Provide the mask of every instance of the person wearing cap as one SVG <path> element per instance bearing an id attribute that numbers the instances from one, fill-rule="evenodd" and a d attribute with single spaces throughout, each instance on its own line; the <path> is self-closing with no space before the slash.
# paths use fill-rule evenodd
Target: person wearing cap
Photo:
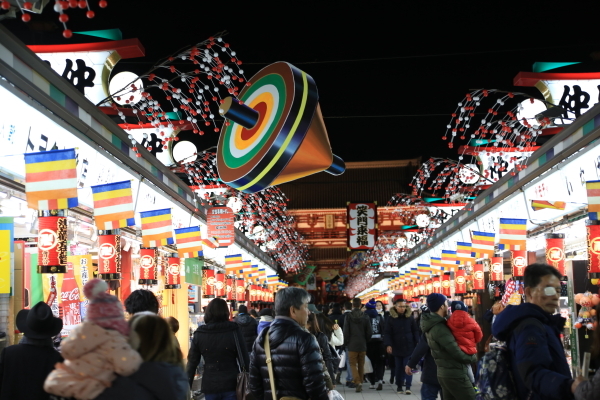
<path id="1" fill-rule="evenodd" d="M 355 297 L 352 301 L 353 310 L 345 319 L 343 332 L 344 336 L 344 345 L 348 348 L 350 364 L 354 381 L 356 392 L 361 392 L 364 378 L 364 365 L 367 348 L 367 342 L 371 339 L 372 331 L 371 322 L 368 316 L 361 311 L 361 299 Z"/>
<path id="2" fill-rule="evenodd" d="M 418 342 L 418 330 L 410 309 L 406 301 L 401 295 L 396 295 L 393 300 L 393 306 L 390 310 L 390 315 L 387 319 L 385 324 L 384 339 L 384 345 L 388 354 L 390 354 L 394 357 L 395 365 L 395 379 L 398 394 L 412 394 L 411 390 L 412 376 L 406 375 L 404 368 L 408 361 Z"/>
<path id="3" fill-rule="evenodd" d="M 439 293 L 433 293 L 427 296 L 427 306 L 431 312 L 421 314 L 421 328 L 425 335 L 432 354 L 437 366 L 437 377 L 443 392 L 443 400 L 475 400 L 475 391 L 468 376 L 467 367 L 476 360 L 475 355 L 468 355 L 461 350 L 447 325 L 448 306 L 446 303 L 447 297 Z"/>
<path id="4" fill-rule="evenodd" d="M 52 338 L 61 332 L 63 325 L 62 320 L 53 316 L 51 308 L 45 302 L 39 302 L 29 310 L 22 310 L 17 314 L 15 322 L 18 330 L 24 334 L 23 339 L 16 345 L 9 346 L 3 349 L 0 358 L 0 400 L 45 400 L 50 399 L 50 395 L 44 391 L 43 386 L 45 379 L 54 368 L 55 364 L 63 361 L 62 356 L 54 349 Z"/>
<path id="5" fill-rule="evenodd" d="M 512 374 L 519 399 L 539 400 L 543 399 L 554 400 L 573 399 L 573 393 L 581 380 L 573 380 L 560 338 L 566 319 L 555 313 L 558 307 L 561 290 L 561 275 L 556 268 L 546 264 L 531 264 L 524 269 L 524 290 L 526 302 L 516 306 L 510 305 L 497 315 L 492 327 L 492 334 L 500 340 L 507 342 Z"/>
<path id="6" fill-rule="evenodd" d="M 408 362 L 405 368 L 405 372 L 408 376 L 412 375 L 412 370 L 416 368 L 421 359 L 423 359 L 421 378 L 422 383 L 420 392 L 421 396 L 421 400 L 435 400 L 438 398 L 438 394 L 442 395 L 442 390 L 437 377 L 437 366 L 433 357 L 426 338 L 424 334 L 421 334 L 419 341 Z M 426 303 L 420 307 L 422 316 L 425 313 L 430 313 Z"/>
<path id="7" fill-rule="evenodd" d="M 447 323 L 461 350 L 467 354 L 472 355 L 477 353 L 477 345 L 481 340 L 483 336 L 482 330 L 474 319 L 470 315 L 467 308 L 463 302 L 459 301 L 451 301 L 451 309 L 452 313 Z M 472 384 L 475 384 L 474 375 L 470 366 L 467 370 Z"/>

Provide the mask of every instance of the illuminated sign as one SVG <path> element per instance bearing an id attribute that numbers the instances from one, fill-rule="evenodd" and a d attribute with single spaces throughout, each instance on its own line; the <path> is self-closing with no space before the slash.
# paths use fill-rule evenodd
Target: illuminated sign
<path id="1" fill-rule="evenodd" d="M 350 203 L 347 210 L 348 216 L 348 248 L 355 250 L 365 250 L 374 248 L 377 237 L 377 205 L 374 203 Z"/>

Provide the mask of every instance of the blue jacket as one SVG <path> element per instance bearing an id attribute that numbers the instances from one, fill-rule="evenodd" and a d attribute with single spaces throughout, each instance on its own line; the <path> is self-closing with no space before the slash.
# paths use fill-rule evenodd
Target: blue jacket
<path id="1" fill-rule="evenodd" d="M 266 328 L 270 326 L 273 321 L 272 320 L 270 321 L 262 320 L 262 316 L 261 319 L 257 326 L 257 334 L 260 335 L 261 331 Z M 249 351 L 253 350 L 250 347 Z"/>
<path id="2" fill-rule="evenodd" d="M 500 340 L 507 342 L 511 361 L 511 366 L 519 399 L 525 400 L 532 390 L 531 400 L 563 400 L 574 399 L 571 391 L 572 377 L 559 336 L 563 329 L 566 320 L 558 315 L 550 315 L 534 304 L 525 303 L 517 306 L 509 306 L 497 316 L 492 327 L 492 334 Z M 526 318 L 535 319 L 539 321 L 526 322 L 517 329 L 517 325 Z"/>

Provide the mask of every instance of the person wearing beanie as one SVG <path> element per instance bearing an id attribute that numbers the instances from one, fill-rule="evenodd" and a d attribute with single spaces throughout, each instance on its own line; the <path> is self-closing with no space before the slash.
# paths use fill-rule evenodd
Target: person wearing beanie
<path id="1" fill-rule="evenodd" d="M 439 293 L 433 293 L 427 296 L 427 306 L 430 312 L 421 314 L 421 328 L 426 337 L 433 357 L 437 366 L 437 377 L 443 393 L 444 400 L 475 400 L 475 390 L 468 376 L 467 368 L 476 360 L 475 355 L 469 355 L 461 350 L 447 324 L 446 317 L 448 313 L 447 297 Z"/>
<path id="2" fill-rule="evenodd" d="M 452 313 L 447 322 L 448 326 L 461 350 L 467 354 L 472 355 L 477 353 L 476 345 L 480 342 L 483 336 L 482 330 L 474 319 L 470 317 L 468 310 L 464 303 L 460 301 L 451 301 L 451 309 Z M 467 369 L 467 371 L 473 386 L 475 383 L 474 375 L 470 364 Z"/>
<path id="3" fill-rule="evenodd" d="M 377 311 L 376 307 L 377 305 L 374 299 L 371 299 L 366 305 L 366 310 L 365 314 L 370 318 L 372 330 L 371 340 L 367 342 L 367 357 L 371 360 L 373 372 L 366 375 L 370 383 L 370 389 L 382 390 L 383 386 L 383 377 L 385 366 L 385 352 L 383 346 L 383 333 L 385 328 L 384 319 Z"/>
<path id="4" fill-rule="evenodd" d="M 393 306 L 390 310 L 390 315 L 386 320 L 384 336 L 384 343 L 387 353 L 394 357 L 394 362 L 395 382 L 397 386 L 397 394 L 412 394 L 411 390 L 412 376 L 405 374 L 405 367 L 418 342 L 418 330 L 409 306 L 402 296 L 395 296 Z"/>
<path id="5" fill-rule="evenodd" d="M 72 330 L 68 338 L 63 342 L 61 352 L 66 362 L 56 364 L 56 369 L 45 379 L 44 390 L 49 393 L 68 398 L 74 397 L 79 400 L 91 400 L 99 396 L 106 388 L 111 386 L 117 375 L 128 376 L 136 372 L 142 363 L 142 359 L 138 352 L 128 344 L 129 326 L 124 317 L 123 307 L 116 296 L 107 293 L 108 287 L 105 281 L 98 279 L 91 279 L 83 288 L 84 294 L 90 301 L 87 311 L 85 321 Z"/>

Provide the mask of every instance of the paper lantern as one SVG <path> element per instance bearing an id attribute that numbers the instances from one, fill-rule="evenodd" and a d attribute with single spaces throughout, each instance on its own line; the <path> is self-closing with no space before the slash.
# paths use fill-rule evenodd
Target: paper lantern
<path id="1" fill-rule="evenodd" d="M 524 271 L 527 266 L 527 251 L 519 250 L 512 250 L 511 253 L 511 259 L 512 273 L 513 277 L 517 278 L 521 281 L 524 275 Z"/>
<path id="2" fill-rule="evenodd" d="M 600 278 L 600 221 L 594 220 L 587 220 L 586 223 L 588 246 L 588 258 L 589 262 L 588 271 L 590 274 L 590 278 Z"/>
<path id="3" fill-rule="evenodd" d="M 66 217 L 62 216 L 64 212 L 63 210 L 39 211 L 38 257 L 38 273 L 67 273 L 67 222 Z"/>
<path id="4" fill-rule="evenodd" d="M 563 234 L 550 233 L 546 235 L 546 260 L 547 264 L 554 266 L 559 271 L 562 276 L 566 276 L 565 264 L 565 260 L 564 243 L 565 235 Z"/>
<path id="5" fill-rule="evenodd" d="M 226 280 L 226 300 L 235 300 L 235 279 L 230 277 L 229 276 Z"/>
<path id="6" fill-rule="evenodd" d="M 114 230 L 99 231 L 98 240 L 99 245 L 98 252 L 98 274 L 100 279 L 109 280 L 117 280 L 121 279 L 121 237 L 119 228 Z"/>
<path id="7" fill-rule="evenodd" d="M 203 298 L 215 298 L 215 286 L 216 280 L 215 275 L 215 271 L 211 269 L 203 269 L 202 273 L 203 275 L 202 284 Z"/>
<path id="8" fill-rule="evenodd" d="M 441 277 L 439 276 L 434 276 L 432 280 L 433 281 L 432 284 L 433 292 L 436 293 L 441 293 Z"/>
<path id="9" fill-rule="evenodd" d="M 433 293 L 433 285 L 432 280 L 427 280 L 425 285 L 426 295 Z"/>
<path id="10" fill-rule="evenodd" d="M 492 257 L 491 259 L 490 274 L 490 281 L 495 282 L 500 282 L 504 280 L 504 276 L 503 257 Z"/>
<path id="11" fill-rule="evenodd" d="M 484 290 L 485 288 L 484 273 L 484 268 L 483 264 L 475 264 L 473 268 L 473 290 Z"/>
<path id="12" fill-rule="evenodd" d="M 246 294 L 245 281 L 242 279 L 236 279 L 236 294 L 235 294 L 237 302 L 242 302 L 246 301 Z"/>
<path id="13" fill-rule="evenodd" d="M 446 296 L 447 297 L 451 297 L 451 293 L 450 272 L 445 272 L 442 278 L 441 286 L 442 288 L 442 294 Z"/>
<path id="14" fill-rule="evenodd" d="M 165 289 L 179 289 L 181 286 L 180 281 L 181 259 L 178 257 L 178 253 L 173 253 L 168 259 L 168 265 L 165 271 Z"/>
<path id="15" fill-rule="evenodd" d="M 226 296 L 226 281 L 225 274 L 221 273 L 216 273 L 215 286 L 215 296 L 218 297 L 222 298 Z"/>
<path id="16" fill-rule="evenodd" d="M 464 268 L 459 267 L 455 274 L 455 294 L 464 294 L 467 292 L 466 287 L 466 272 Z"/>
<path id="17" fill-rule="evenodd" d="M 140 251 L 140 274 L 138 283 L 141 285 L 155 285 L 158 283 L 157 278 L 158 252 L 157 248 L 141 248 Z"/>

